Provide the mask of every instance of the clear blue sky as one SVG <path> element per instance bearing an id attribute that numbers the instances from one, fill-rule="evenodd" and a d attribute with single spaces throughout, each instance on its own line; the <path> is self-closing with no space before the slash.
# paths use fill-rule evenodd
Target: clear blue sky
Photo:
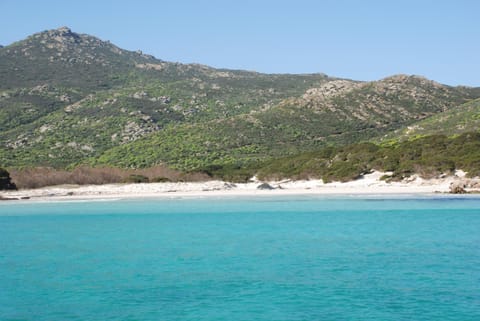
<path id="1" fill-rule="evenodd" d="M 476 0 L 400 0 L 396 1 L 384 0 L 324 0 L 264 1 L 260 0 L 212 1 L 192 0 L 148 1 L 144 0 L 110 1 L 0 0 L 0 44 L 6 45 L 37 32 L 68 25 L 74 32 L 91 34 L 129 50 L 141 50 L 164 60 L 188 63 L 193 62 L 218 67 L 253 70 L 270 73 L 304 73 L 323 72 L 330 75 L 360 80 L 373 80 L 399 73 L 422 75 L 446 84 L 480 86 L 480 1 Z"/>

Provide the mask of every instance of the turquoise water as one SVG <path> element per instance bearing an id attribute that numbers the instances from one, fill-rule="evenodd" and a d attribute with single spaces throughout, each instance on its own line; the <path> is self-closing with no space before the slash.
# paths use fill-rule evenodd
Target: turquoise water
<path id="1" fill-rule="evenodd" d="M 95 201 L 91 202 L 19 203 L 0 203 L 0 320 L 276 320 L 463 320 L 480 320 L 480 198 L 427 197 L 423 198 L 326 198 L 304 197 Z"/>

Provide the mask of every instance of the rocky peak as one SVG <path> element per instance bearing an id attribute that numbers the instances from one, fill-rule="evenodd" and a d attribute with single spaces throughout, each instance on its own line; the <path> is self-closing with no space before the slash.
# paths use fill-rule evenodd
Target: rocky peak
<path id="1" fill-rule="evenodd" d="M 432 86 L 436 88 L 440 88 L 445 86 L 439 83 L 426 78 L 422 76 L 414 75 L 398 74 L 383 79 L 377 82 L 389 83 L 404 84 L 408 85 L 408 84 L 424 86 Z"/>
<path id="2" fill-rule="evenodd" d="M 47 42 L 47 43 L 51 42 L 61 44 L 76 43 L 80 43 L 85 38 L 78 34 L 71 31 L 71 29 L 67 27 L 61 27 L 59 28 L 45 31 L 39 34 L 34 35 L 34 38 L 39 39 L 43 42 Z"/>
<path id="3" fill-rule="evenodd" d="M 353 81 L 347 80 L 333 80 L 335 81 L 330 81 L 323 84 L 317 88 L 312 88 L 308 89 L 302 97 L 308 100 L 317 99 L 315 100 L 321 99 L 325 99 L 333 97 L 338 95 L 343 94 L 354 89 L 358 87 L 358 83 Z"/>
<path id="4" fill-rule="evenodd" d="M 36 34 L 19 43 L 23 48 L 21 50 L 22 54 L 30 58 L 40 59 L 43 55 L 50 62 L 61 61 L 69 63 L 82 63 L 91 64 L 98 63 L 104 65 L 111 63 L 105 51 L 98 49 L 107 49 L 114 54 L 122 54 L 122 50 L 116 47 L 109 42 L 86 34 L 79 34 L 74 32 L 69 28 L 64 26 L 56 29 L 47 30 Z"/>
<path id="5" fill-rule="evenodd" d="M 66 26 L 61 27 L 56 29 L 59 33 L 67 34 L 71 34 L 72 32 L 70 28 Z"/>

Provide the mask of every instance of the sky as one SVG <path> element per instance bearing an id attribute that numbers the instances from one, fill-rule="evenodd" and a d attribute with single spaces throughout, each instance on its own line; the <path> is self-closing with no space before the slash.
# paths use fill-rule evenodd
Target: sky
<path id="1" fill-rule="evenodd" d="M 395 1 L 383 0 L 296 0 L 292 1 L 250 0 L 223 1 L 183 0 L 158 1 L 88 0 L 77 1 L 41 0 L 0 0 L 0 45 L 7 45 L 41 31 L 67 26 L 75 32 L 93 35 L 129 50 L 139 50 L 163 60 L 187 63 L 198 63 L 220 68 L 242 69 L 268 73 L 325 73 L 331 76 L 360 80 L 376 80 L 395 74 L 410 74 L 421 75 L 448 85 L 480 86 L 480 1 L 476 0 L 399 0 Z"/>

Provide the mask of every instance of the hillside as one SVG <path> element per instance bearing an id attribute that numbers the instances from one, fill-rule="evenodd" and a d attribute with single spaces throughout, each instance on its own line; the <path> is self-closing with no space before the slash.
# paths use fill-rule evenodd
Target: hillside
<path id="1" fill-rule="evenodd" d="M 85 158 L 98 156 L 107 149 L 132 141 L 159 130 L 168 124 L 190 123 L 227 117 L 272 105 L 288 97 L 299 95 L 312 86 L 317 86 L 329 80 L 324 74 L 300 75 L 266 75 L 253 72 L 215 69 L 199 65 L 187 65 L 162 61 L 141 53 L 125 51 L 109 43 L 88 35 L 76 34 L 66 27 L 39 33 L 21 41 L 0 49 L 0 155 L 5 165 L 48 165 L 63 167 Z"/>
<path id="2" fill-rule="evenodd" d="M 412 125 L 400 129 L 388 134 L 382 139 L 383 141 L 394 140 L 402 141 L 424 136 L 439 134 L 448 135 L 448 136 L 461 134 L 467 132 L 472 132 L 480 130 L 480 99 L 474 100 L 443 112 L 436 114 L 421 121 L 413 123 Z"/>
<path id="3" fill-rule="evenodd" d="M 118 166 L 128 168 L 140 168 L 163 164 L 182 170 L 196 170 L 219 166 L 245 166 L 269 159 L 317 149 L 332 144 L 348 144 L 382 136 L 391 131 L 411 125 L 440 113 L 448 113 L 463 104 L 480 97 L 480 91 L 474 88 L 445 86 L 418 76 L 397 75 L 373 82 L 362 82 L 336 78 L 321 74 L 262 74 L 254 72 L 210 68 L 202 65 L 167 62 L 141 52 L 126 51 L 106 41 L 63 28 L 41 32 L 0 49 L 0 165 L 8 167 L 39 166 L 70 168 L 80 164 Z"/>
<path id="4" fill-rule="evenodd" d="M 210 165 L 225 166 L 242 166 L 274 157 L 279 157 L 317 149 L 332 144 L 348 144 L 370 139 L 438 113 L 448 110 L 469 99 L 471 95 L 467 89 L 447 87 L 420 77 L 399 75 L 374 82 L 362 83 L 343 80 L 330 81 L 319 87 L 309 89 L 301 96 L 286 99 L 274 106 L 227 118 L 206 122 L 168 127 L 144 139 L 109 150 L 97 159 L 93 160 L 91 164 L 113 164 L 117 166 L 128 166 L 132 164 L 139 167 L 165 162 L 183 170 L 192 170 L 206 167 Z"/>

